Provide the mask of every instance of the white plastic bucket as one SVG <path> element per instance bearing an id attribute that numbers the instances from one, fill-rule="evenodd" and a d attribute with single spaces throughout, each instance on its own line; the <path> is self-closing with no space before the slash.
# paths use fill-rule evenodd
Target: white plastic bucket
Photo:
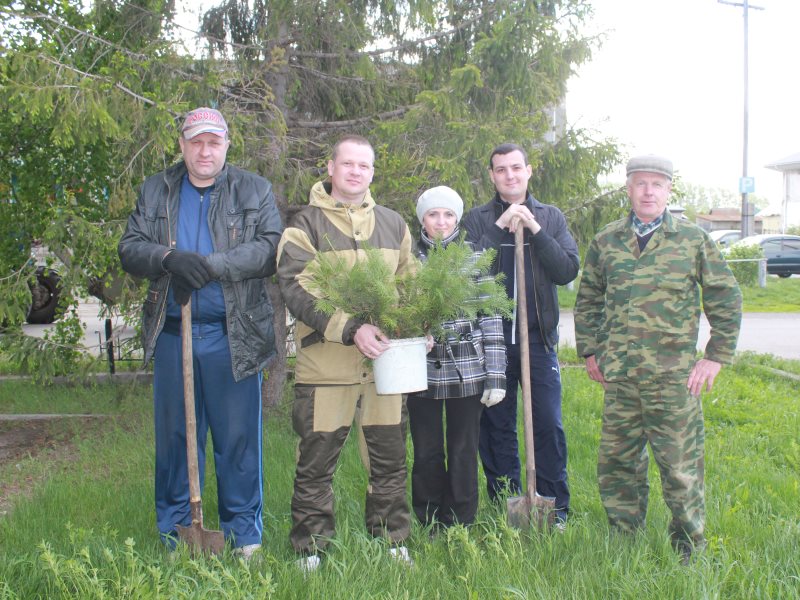
<path id="1" fill-rule="evenodd" d="M 390 347 L 372 362 L 377 394 L 383 395 L 408 393 L 427 389 L 426 337 L 389 340 Z"/>

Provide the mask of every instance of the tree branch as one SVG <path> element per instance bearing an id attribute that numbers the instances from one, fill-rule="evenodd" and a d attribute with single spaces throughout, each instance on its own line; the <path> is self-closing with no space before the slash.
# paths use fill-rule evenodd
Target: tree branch
<path id="1" fill-rule="evenodd" d="M 364 124 L 376 120 L 384 120 L 396 117 L 401 116 L 415 105 L 410 106 L 406 106 L 390 111 L 356 119 L 340 121 L 304 121 L 290 120 L 291 124 L 297 127 L 309 129 L 349 128 Z"/>
<path id="2" fill-rule="evenodd" d="M 368 56 L 372 57 L 404 51 L 415 47 L 429 41 L 435 40 L 455 34 L 463 29 L 492 15 L 497 11 L 493 8 L 484 11 L 474 18 L 466 20 L 454 27 L 446 31 L 438 32 L 422 38 L 411 40 L 395 46 L 365 52 L 355 51 L 346 51 L 338 53 L 293 50 L 287 47 L 287 54 L 298 57 L 311 58 L 324 58 L 359 57 Z M 293 43 L 293 40 L 289 40 L 286 45 Z"/>
<path id="3" fill-rule="evenodd" d="M 623 185 L 603 193 L 590 199 L 584 201 L 580 204 L 564 210 L 563 211 L 565 215 L 586 208 L 591 205 L 615 194 L 622 192 L 627 188 Z"/>

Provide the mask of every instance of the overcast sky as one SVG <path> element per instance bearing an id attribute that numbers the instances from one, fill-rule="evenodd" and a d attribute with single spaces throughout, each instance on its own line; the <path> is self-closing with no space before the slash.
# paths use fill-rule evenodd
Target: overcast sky
<path id="1" fill-rule="evenodd" d="M 743 164 L 744 9 L 710 0 L 594 0 L 595 16 L 590 30 L 608 33 L 604 45 L 570 82 L 567 100 L 567 119 L 572 125 L 597 130 L 618 140 L 629 154 L 659 152 L 670 156 L 686 181 L 703 185 L 725 187 L 737 192 Z M 766 10 L 749 10 L 749 130 L 748 175 L 755 177 L 756 194 L 780 202 L 783 176 L 776 171 L 764 169 L 764 165 L 800 151 L 800 76 L 797 67 L 800 51 L 800 0 L 757 0 L 752 3 Z M 613 179 L 622 180 L 621 172 Z"/>

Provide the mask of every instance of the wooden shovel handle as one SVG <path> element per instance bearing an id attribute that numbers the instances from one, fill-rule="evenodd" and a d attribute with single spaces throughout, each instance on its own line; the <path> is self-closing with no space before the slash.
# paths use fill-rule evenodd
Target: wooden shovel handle
<path id="1" fill-rule="evenodd" d="M 182 362 L 186 434 L 187 458 L 190 498 L 190 502 L 194 503 L 200 501 L 199 468 L 198 461 L 194 388 L 191 311 L 191 299 L 181 306 Z"/>
<path id="2" fill-rule="evenodd" d="M 526 455 L 526 487 L 528 497 L 532 499 L 536 493 L 536 471 L 535 462 L 531 388 L 530 377 L 530 362 L 526 287 L 524 257 L 524 234 L 525 228 L 521 222 L 517 222 L 515 234 L 515 277 L 517 293 L 517 317 L 519 333 L 520 363 L 520 379 L 522 390 L 525 451 Z"/>

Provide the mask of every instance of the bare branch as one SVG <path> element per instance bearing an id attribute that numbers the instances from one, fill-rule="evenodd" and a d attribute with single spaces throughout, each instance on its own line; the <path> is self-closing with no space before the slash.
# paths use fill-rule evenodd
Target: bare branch
<path id="1" fill-rule="evenodd" d="M 354 51 L 346 51 L 339 53 L 332 53 L 308 51 L 299 51 L 288 48 L 286 53 L 292 56 L 314 58 L 339 58 L 343 56 L 352 57 L 357 57 L 368 56 L 372 57 L 399 52 L 405 51 L 430 41 L 450 36 L 475 23 L 487 18 L 497 11 L 493 8 L 484 11 L 476 17 L 464 21 L 458 25 L 448 30 L 435 33 L 425 37 L 416 39 L 391 47 L 364 52 Z"/>
<path id="2" fill-rule="evenodd" d="M 384 120 L 396 117 L 401 116 L 414 106 L 405 106 L 394 110 L 360 118 L 342 121 L 293 121 L 292 124 L 300 128 L 312 129 L 331 128 L 348 128 L 353 127 L 376 120 Z"/>
<path id="3" fill-rule="evenodd" d="M 610 190 L 590 199 L 584 201 L 580 204 L 564 210 L 563 211 L 565 215 L 584 209 L 593 204 L 601 201 L 615 194 L 622 192 L 626 189 L 625 186 L 620 186 Z"/>
<path id="4" fill-rule="evenodd" d="M 14 17 L 25 20 L 39 20 L 51 22 L 59 27 L 76 33 L 80 36 L 86 37 L 106 46 L 109 46 L 127 55 L 140 61 L 144 61 L 149 60 L 147 56 L 143 54 L 133 52 L 128 49 L 84 30 L 79 29 L 67 23 L 48 14 L 36 12 L 32 13 L 25 13 L 17 11 L 10 11 L 0 7 L 0 14 Z"/>

